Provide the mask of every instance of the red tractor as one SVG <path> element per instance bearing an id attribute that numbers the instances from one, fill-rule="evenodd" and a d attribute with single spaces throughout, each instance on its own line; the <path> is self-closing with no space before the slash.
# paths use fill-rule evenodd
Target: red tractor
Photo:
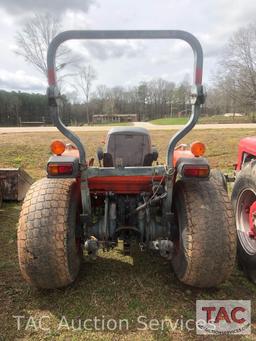
<path id="1" fill-rule="evenodd" d="M 236 168 L 236 178 L 232 193 L 232 203 L 234 208 L 236 221 L 238 241 L 238 260 L 247 276 L 256 284 L 256 137 L 249 137 L 241 140 L 239 144 L 238 157 Z"/>
<path id="2" fill-rule="evenodd" d="M 47 177 L 33 184 L 27 195 L 22 208 L 18 230 L 18 250 L 21 273 L 28 283 L 40 288 L 53 288 L 66 286 L 75 280 L 79 272 L 84 247 L 94 259 L 99 248 L 110 250 L 122 239 L 125 253 L 130 253 L 131 241 L 137 241 L 141 249 L 152 249 L 170 261 L 177 276 L 184 283 L 199 287 L 211 287 L 216 286 L 228 278 L 234 267 L 236 252 L 236 231 L 232 207 L 224 187 L 212 174 L 208 162 L 203 156 L 205 148 L 201 142 L 192 143 L 190 148 L 177 144 L 196 124 L 205 96 L 202 81 L 203 53 L 199 41 L 187 31 L 72 31 L 64 32 L 55 37 L 48 50 L 48 91 L 49 105 L 54 125 L 73 143 L 67 145 L 60 141 L 54 141 L 51 147 L 53 154 L 47 165 Z M 194 85 L 191 95 L 192 112 L 188 123 L 170 139 L 167 149 L 165 166 L 157 164 L 158 152 L 152 147 L 150 135 L 145 129 L 130 127 L 112 129 L 108 134 L 105 150 L 99 148 L 97 154 L 99 166 L 94 166 L 92 160 L 87 160 L 85 149 L 79 138 L 62 123 L 59 113 L 60 94 L 57 87 L 55 62 L 56 52 L 60 44 L 69 39 L 182 39 L 192 47 L 195 58 Z"/>

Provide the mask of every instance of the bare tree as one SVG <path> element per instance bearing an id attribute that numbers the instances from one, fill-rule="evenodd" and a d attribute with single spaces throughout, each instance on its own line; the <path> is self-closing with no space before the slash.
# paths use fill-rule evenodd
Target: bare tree
<path id="1" fill-rule="evenodd" d="M 234 103 L 240 103 L 246 106 L 250 103 L 251 109 L 255 110 L 256 96 L 256 22 L 240 29 L 234 33 L 225 49 L 223 58 L 220 63 L 221 64 L 219 80 L 219 84 L 225 86 L 225 85 L 229 87 L 229 94 Z"/>
<path id="2" fill-rule="evenodd" d="M 146 115 L 146 108 L 148 93 L 148 88 L 146 82 L 142 82 L 144 83 L 140 83 L 140 84 L 138 87 L 138 96 L 140 105 L 140 109 L 138 115 L 138 120 L 140 121 L 144 119 Z"/>
<path id="3" fill-rule="evenodd" d="M 90 94 L 91 96 L 92 83 L 96 78 L 96 72 L 92 66 L 88 65 L 89 66 L 82 67 L 79 71 L 77 79 L 76 85 L 74 85 L 82 94 L 85 98 L 86 102 L 86 109 L 87 123 L 90 124 L 89 106 Z"/>
<path id="4" fill-rule="evenodd" d="M 106 98 L 108 89 L 106 85 L 102 84 L 103 85 L 98 85 L 96 91 L 95 96 L 101 100 L 104 100 Z"/>
<path id="5" fill-rule="evenodd" d="M 17 33 L 16 37 L 16 41 L 18 46 L 16 53 L 24 57 L 27 62 L 31 64 L 47 77 L 47 65 L 46 60 L 48 47 L 53 38 L 58 34 L 61 28 L 59 19 L 52 15 L 44 13 L 45 14 L 34 14 L 33 17 L 26 21 L 21 31 Z M 66 46 L 62 46 L 58 49 L 57 56 L 57 70 L 61 70 L 69 64 L 73 62 L 70 56 L 70 51 Z"/>

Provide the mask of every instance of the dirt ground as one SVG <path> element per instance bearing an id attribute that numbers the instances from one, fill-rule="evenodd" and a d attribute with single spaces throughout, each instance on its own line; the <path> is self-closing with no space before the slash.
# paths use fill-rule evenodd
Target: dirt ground
<path id="1" fill-rule="evenodd" d="M 20 205 L 15 203 L 5 203 L 0 212 L 0 340 L 105 340 L 146 340 L 216 340 L 212 337 L 203 338 L 196 335 L 194 330 L 189 331 L 182 325 L 182 321 L 195 318 L 195 307 L 197 299 L 227 299 L 252 300 L 252 334 L 248 336 L 220 336 L 218 340 L 256 340 L 256 286 L 249 282 L 237 267 L 230 279 L 215 289 L 199 289 L 186 286 L 179 282 L 174 273 L 169 262 L 148 252 L 142 253 L 134 246 L 132 256 L 122 256 L 121 246 L 109 253 L 101 251 L 97 260 L 91 261 L 85 255 L 80 275 L 73 285 L 62 290 L 40 291 L 30 287 L 23 281 L 20 274 L 17 259 L 16 234 Z M 45 165 L 50 154 L 49 145 L 52 139 L 62 135 L 51 132 L 45 133 L 30 133 L 0 134 L 0 167 L 24 167 L 36 180 L 45 175 Z M 199 140 L 207 144 L 207 156 L 212 166 L 220 168 L 232 174 L 233 165 L 236 160 L 237 144 L 241 137 L 254 135 L 254 129 L 229 129 L 227 130 L 209 130 L 195 131 L 187 136 L 184 142 Z M 89 158 L 94 156 L 97 147 L 105 137 L 105 132 L 80 132 L 80 138 L 86 143 Z M 152 140 L 159 150 L 160 162 L 164 162 L 166 148 L 169 138 L 173 131 L 152 131 Z M 80 321 L 92 320 L 98 317 L 100 329 L 85 330 L 79 327 Z M 178 321 L 176 330 L 166 323 L 155 329 L 149 328 L 149 322 L 152 318 L 160 322 L 164 320 Z M 113 319 L 120 321 L 126 320 L 115 330 L 110 330 L 113 325 L 107 323 Z"/>

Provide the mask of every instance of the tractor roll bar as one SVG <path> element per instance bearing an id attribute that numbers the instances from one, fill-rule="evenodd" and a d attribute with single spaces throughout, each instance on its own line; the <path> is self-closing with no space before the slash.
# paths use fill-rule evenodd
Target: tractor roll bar
<path id="1" fill-rule="evenodd" d="M 70 31 L 66 31 L 59 34 L 53 39 L 48 49 L 47 61 L 48 75 L 48 82 L 49 86 L 47 91 L 52 118 L 54 125 L 77 146 L 80 156 L 80 163 L 85 164 L 86 156 L 85 150 L 78 136 L 77 136 L 66 127 L 62 122 L 59 115 L 58 102 L 60 94 L 57 86 L 56 67 L 56 53 L 59 46 L 64 42 L 68 40 L 78 39 L 93 40 L 126 39 L 180 39 L 186 41 L 191 47 L 194 53 L 194 80 L 195 90 L 192 95 L 194 98 L 194 102 L 192 106 L 192 113 L 189 121 L 182 129 L 173 136 L 169 143 L 167 153 L 167 164 L 169 167 L 173 167 L 173 155 L 176 144 L 182 138 L 194 127 L 198 119 L 200 106 L 204 101 L 204 97 L 202 85 L 203 59 L 203 54 L 200 42 L 191 34 L 185 31 L 177 30 L 125 30 L 121 31 L 111 30 L 107 31 L 97 30 L 74 30 Z"/>

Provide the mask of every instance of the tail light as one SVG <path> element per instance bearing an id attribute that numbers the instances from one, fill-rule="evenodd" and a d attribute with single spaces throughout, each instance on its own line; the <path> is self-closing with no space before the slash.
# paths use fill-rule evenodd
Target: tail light
<path id="1" fill-rule="evenodd" d="M 210 172 L 210 170 L 209 165 L 184 165 L 182 171 L 183 175 L 186 177 L 197 177 L 206 178 L 209 176 Z"/>
<path id="2" fill-rule="evenodd" d="M 72 175 L 73 173 L 74 168 L 73 167 L 73 163 L 66 163 L 60 164 L 62 163 L 49 163 L 47 167 L 47 171 L 50 176 L 59 176 Z"/>

